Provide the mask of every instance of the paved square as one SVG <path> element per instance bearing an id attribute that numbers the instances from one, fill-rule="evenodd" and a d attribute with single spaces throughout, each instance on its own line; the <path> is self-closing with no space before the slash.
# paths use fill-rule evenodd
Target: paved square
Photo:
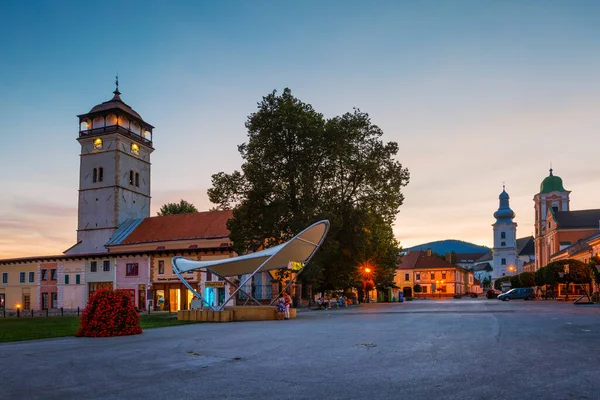
<path id="1" fill-rule="evenodd" d="M 534 302 L 460 299 L 438 301 L 426 300 L 402 303 L 361 305 L 347 309 L 301 312 L 296 320 L 218 324 L 199 324 L 147 330 L 143 335 L 102 339 L 69 338 L 0 344 L 0 362 L 3 367 L 0 394 L 1 399 L 95 399 L 375 399 L 600 399 L 600 307 L 540 301 Z"/>

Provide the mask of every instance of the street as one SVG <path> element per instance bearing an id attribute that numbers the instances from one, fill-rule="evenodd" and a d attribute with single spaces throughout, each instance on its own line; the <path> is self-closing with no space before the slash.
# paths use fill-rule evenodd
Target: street
<path id="1" fill-rule="evenodd" d="M 322 399 L 594 399 L 600 398 L 600 305 L 576 305 L 551 301 L 502 301 L 479 299 L 447 300 L 422 300 L 402 303 L 368 304 L 342 309 L 299 312 L 296 320 L 215 324 L 198 324 L 148 330 L 137 336 L 96 339 L 92 338 L 68 338 L 0 344 L 0 361 L 3 371 L 0 387 L 0 399 Z"/>

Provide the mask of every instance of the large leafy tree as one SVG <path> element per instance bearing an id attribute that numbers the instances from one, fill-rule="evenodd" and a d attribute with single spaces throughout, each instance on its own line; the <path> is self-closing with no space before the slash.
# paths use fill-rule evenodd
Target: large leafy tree
<path id="1" fill-rule="evenodd" d="M 310 224 L 320 219 L 329 219 L 331 223 L 329 235 L 321 250 L 304 274 L 305 279 L 318 284 L 322 290 L 355 286 L 360 279 L 359 266 L 369 261 L 374 267 L 373 279 L 377 285 L 388 281 L 395 266 L 399 245 L 393 236 L 391 225 L 403 201 L 402 188 L 408 183 L 409 173 L 395 158 L 399 147 L 395 142 L 384 143 L 381 139 L 383 132 L 372 123 L 368 115 L 358 110 L 327 120 L 311 106 L 294 97 L 288 88 L 280 95 L 273 91 L 258 103 L 258 110 L 247 119 L 248 141 L 238 147 L 243 160 L 242 170 L 231 173 L 220 172 L 212 176 L 213 187 L 208 191 L 209 199 L 221 208 L 233 208 L 233 217 L 228 224 L 236 251 L 243 253 L 255 243 L 270 246 L 287 240 Z"/>
<path id="2" fill-rule="evenodd" d="M 157 214 L 159 216 L 171 215 L 176 214 L 182 214 L 198 212 L 197 208 L 193 204 L 181 199 L 179 203 L 167 203 L 162 206 Z"/>

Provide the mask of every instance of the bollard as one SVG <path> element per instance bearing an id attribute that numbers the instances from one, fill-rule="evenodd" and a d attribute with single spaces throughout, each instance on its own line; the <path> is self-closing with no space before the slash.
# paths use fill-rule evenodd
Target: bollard
<path id="1" fill-rule="evenodd" d="M 61 316 L 64 316 L 64 312 L 63 307 L 60 308 L 61 312 Z"/>
<path id="2" fill-rule="evenodd" d="M 20 309 L 21 308 L 17 307 L 17 317 L 20 317 Z"/>

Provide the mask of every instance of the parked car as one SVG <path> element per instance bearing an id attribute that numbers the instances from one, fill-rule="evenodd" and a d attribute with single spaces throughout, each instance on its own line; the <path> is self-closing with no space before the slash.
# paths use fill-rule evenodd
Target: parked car
<path id="1" fill-rule="evenodd" d="M 534 298 L 535 296 L 533 288 L 516 288 L 508 291 L 508 292 L 498 295 L 498 300 L 508 301 L 512 299 L 519 299 L 530 300 Z"/>

